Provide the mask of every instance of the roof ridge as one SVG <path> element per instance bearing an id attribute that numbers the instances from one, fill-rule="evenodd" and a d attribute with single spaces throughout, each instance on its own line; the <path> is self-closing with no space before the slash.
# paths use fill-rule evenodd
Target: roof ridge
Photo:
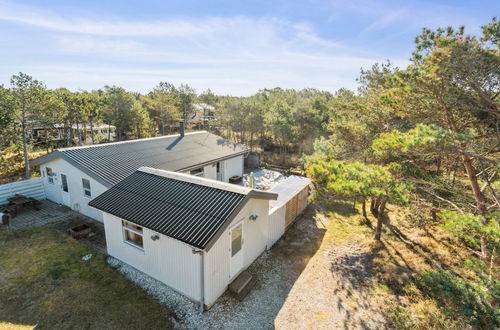
<path id="1" fill-rule="evenodd" d="M 78 146 L 63 148 L 58 148 L 55 150 L 62 152 L 70 150 L 80 149 L 93 148 L 111 145 L 118 145 L 123 144 L 140 142 L 145 141 L 163 139 L 163 138 L 182 137 L 178 134 L 171 134 L 173 135 L 169 135 L 153 137 L 138 139 L 129 140 L 123 141 L 111 142 L 100 144 L 87 145 L 83 146 Z M 185 136 L 198 134 L 205 133 L 212 134 L 207 131 L 203 130 L 204 131 L 197 131 L 185 133 Z"/>
<path id="2" fill-rule="evenodd" d="M 163 177 L 194 184 L 227 191 L 245 195 L 249 194 L 253 189 L 212 179 L 201 177 L 196 176 L 184 173 L 170 171 L 152 168 L 150 167 L 141 167 L 136 171 L 139 171 L 150 174 Z"/>

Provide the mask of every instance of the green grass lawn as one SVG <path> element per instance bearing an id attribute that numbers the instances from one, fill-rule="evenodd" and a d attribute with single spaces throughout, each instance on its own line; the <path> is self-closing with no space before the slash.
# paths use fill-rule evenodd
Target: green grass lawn
<path id="1" fill-rule="evenodd" d="M 25 326 L 55 329 L 155 329 L 172 327 L 169 317 L 172 313 L 109 266 L 105 262 L 105 257 L 61 232 L 44 228 L 15 232 L 10 235 L 0 229 L 0 328 L 13 329 Z M 90 252 L 95 255 L 90 261 L 83 261 L 82 257 Z"/>

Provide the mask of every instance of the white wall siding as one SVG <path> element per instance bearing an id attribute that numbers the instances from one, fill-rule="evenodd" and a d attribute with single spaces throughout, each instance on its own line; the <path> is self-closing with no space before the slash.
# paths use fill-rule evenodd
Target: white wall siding
<path id="1" fill-rule="evenodd" d="M 39 200 L 41 199 L 45 199 L 46 197 L 42 178 L 36 178 L 32 179 L 26 180 L 0 185 L 0 204 L 4 204 L 8 202 L 8 198 L 12 197 L 17 194 L 20 194 L 25 196 L 34 198 Z"/>
<path id="2" fill-rule="evenodd" d="M 108 189 L 106 187 L 64 160 L 59 158 L 48 162 L 40 166 L 43 177 L 42 177 L 47 198 L 57 203 L 63 203 L 62 196 L 62 192 L 61 173 L 67 176 L 68 187 L 70 198 L 70 207 L 85 215 L 102 222 L 103 220 L 103 213 L 96 209 L 88 206 L 88 202 Z M 84 196 L 82 181 L 82 177 L 90 181 L 91 191 L 91 199 Z M 50 183 L 46 174 L 46 167 L 51 168 L 54 174 L 53 178 L 55 183 Z"/>
<path id="3" fill-rule="evenodd" d="M 205 166 L 204 169 L 204 177 L 210 179 L 217 180 L 217 170 L 216 163 L 212 164 L 210 164 Z"/>
<path id="4" fill-rule="evenodd" d="M 243 155 L 239 155 L 241 156 L 234 157 L 223 161 L 222 164 L 224 166 L 223 173 L 223 181 L 228 182 L 230 177 L 235 176 L 235 175 L 242 176 L 244 171 L 243 164 L 244 160 L 243 159 Z"/>
<path id="5" fill-rule="evenodd" d="M 246 230 L 244 234 L 244 244 L 246 244 L 244 250 L 245 254 L 244 263 L 244 268 L 246 268 L 252 264 L 254 260 L 262 254 L 266 249 L 268 234 L 269 200 L 253 199 L 247 204 L 248 208 L 246 215 L 245 213 Z M 253 214 L 258 215 L 257 220 L 249 220 L 249 216 Z"/>
<path id="6" fill-rule="evenodd" d="M 230 282 L 230 255 L 229 251 L 230 245 L 229 231 L 227 229 L 205 255 L 205 304 L 209 306 L 213 305 L 219 296 L 223 294 Z"/>
<path id="7" fill-rule="evenodd" d="M 108 254 L 157 279 L 185 295 L 196 301 L 201 301 L 201 289 L 200 254 L 192 254 L 192 247 L 179 241 L 160 234 L 158 240 L 154 241 L 150 237 L 156 233 L 146 228 L 143 228 L 143 243 L 144 247 L 143 251 L 124 242 L 121 219 L 109 214 L 105 214 L 104 219 L 107 248 Z"/>
<path id="8" fill-rule="evenodd" d="M 275 243 L 275 242 L 281 238 L 285 231 L 285 217 L 286 205 L 280 205 L 282 206 L 272 208 L 269 212 L 269 218 L 268 220 L 269 224 L 268 229 L 269 227 L 269 234 L 267 248 L 270 249 Z"/>
<path id="9" fill-rule="evenodd" d="M 242 270 L 246 269 L 261 253 L 265 251 L 267 242 L 267 233 L 269 202 L 265 200 L 250 199 L 243 209 L 239 213 L 217 241 L 205 255 L 205 304 L 210 307 L 217 299 L 220 295 L 224 293 L 228 286 L 234 278 L 230 278 L 230 240 L 229 231 L 231 227 L 241 221 L 243 222 L 243 242 L 244 264 Z M 250 214 L 255 214 L 259 216 L 256 221 L 249 220 Z"/>

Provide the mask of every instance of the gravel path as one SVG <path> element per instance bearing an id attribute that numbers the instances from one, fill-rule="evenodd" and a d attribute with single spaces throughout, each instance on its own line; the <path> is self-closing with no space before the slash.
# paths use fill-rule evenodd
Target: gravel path
<path id="1" fill-rule="evenodd" d="M 177 328 L 184 329 L 223 329 L 254 328 L 265 329 L 272 328 L 274 318 L 281 307 L 286 290 L 280 279 L 283 270 L 282 265 L 271 265 L 270 253 L 266 253 L 251 267 L 254 273 L 258 267 L 268 270 L 263 274 L 259 274 L 259 282 L 250 294 L 241 302 L 237 301 L 228 293 L 224 294 L 211 309 L 203 313 L 199 313 L 199 305 L 173 290 L 159 281 L 114 258 L 108 258 L 108 263 L 176 313 L 176 317 L 173 321 Z"/>
<path id="2" fill-rule="evenodd" d="M 282 329 L 315 328 L 378 328 L 383 327 L 384 320 L 368 302 L 370 299 L 367 287 L 372 275 L 370 255 L 360 247 L 352 243 L 334 246 L 323 239 L 327 232 L 324 219 L 316 219 L 310 207 L 304 215 L 271 250 L 264 253 L 248 270 L 259 282 L 243 302 L 236 301 L 229 293 L 224 294 L 210 310 L 200 314 L 198 305 L 158 281 L 115 259 L 109 258 L 108 262 L 122 273 L 176 313 L 174 322 L 178 328 L 217 329 L 264 329 L 275 328 Z"/>

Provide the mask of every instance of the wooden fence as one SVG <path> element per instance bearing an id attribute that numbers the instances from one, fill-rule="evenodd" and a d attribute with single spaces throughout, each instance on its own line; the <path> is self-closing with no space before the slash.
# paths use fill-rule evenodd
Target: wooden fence
<path id="1" fill-rule="evenodd" d="M 291 199 L 286 203 L 285 208 L 285 228 L 288 228 L 307 206 L 308 201 L 307 196 L 308 198 L 308 187 L 305 187 Z"/>
<path id="2" fill-rule="evenodd" d="M 8 202 L 8 198 L 13 196 L 16 194 L 21 194 L 25 196 L 30 197 L 37 199 L 45 199 L 46 197 L 44 188 L 43 183 L 43 179 L 41 178 L 37 178 L 26 180 L 0 185 L 0 204 L 4 204 Z"/>

